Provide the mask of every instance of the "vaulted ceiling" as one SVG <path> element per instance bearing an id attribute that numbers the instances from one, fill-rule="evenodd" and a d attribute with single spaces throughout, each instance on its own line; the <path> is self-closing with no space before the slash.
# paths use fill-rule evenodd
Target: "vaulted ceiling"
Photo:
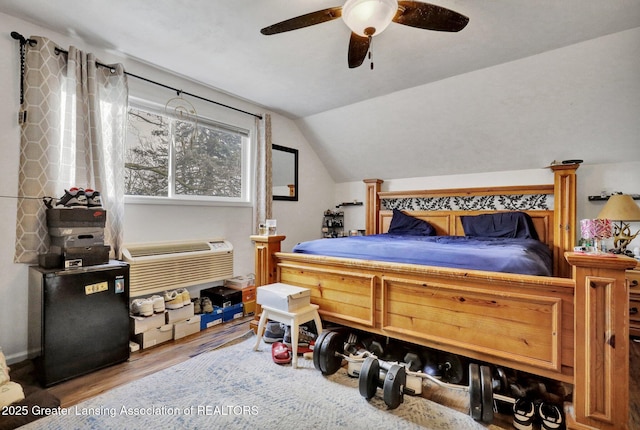
<path id="1" fill-rule="evenodd" d="M 347 68 L 347 49 L 350 31 L 340 19 L 287 33 L 263 37 L 260 28 L 302 14 L 342 4 L 341 0 L 111 0 L 107 1 L 45 0 L 2 0 L 0 11 L 105 49 L 114 50 L 248 100 L 293 119 L 337 182 L 357 180 L 367 177 L 394 178 L 468 172 L 526 169 L 540 167 L 554 159 L 577 158 L 599 162 L 640 161 L 640 120 L 640 0 L 440 0 L 432 2 L 469 16 L 469 25 L 459 33 L 444 33 L 417 29 L 392 23 L 386 31 L 373 39 L 373 71 L 367 62 L 357 69 Z M 611 147 L 603 156 L 602 144 Z"/>

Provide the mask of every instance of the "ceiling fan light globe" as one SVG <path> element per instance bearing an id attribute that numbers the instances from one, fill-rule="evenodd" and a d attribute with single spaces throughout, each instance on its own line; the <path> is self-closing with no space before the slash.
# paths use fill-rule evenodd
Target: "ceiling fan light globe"
<path id="1" fill-rule="evenodd" d="M 342 17 L 348 27 L 355 33 L 361 36 L 367 37 L 374 34 L 377 35 L 383 32 L 392 21 L 398 9 L 398 4 L 397 0 L 347 0 L 342 9 Z M 373 27 L 374 31 L 370 31 Z"/>

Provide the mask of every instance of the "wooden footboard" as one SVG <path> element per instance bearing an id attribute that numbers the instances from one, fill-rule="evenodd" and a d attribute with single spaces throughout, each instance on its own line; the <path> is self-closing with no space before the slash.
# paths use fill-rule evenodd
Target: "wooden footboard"
<path id="1" fill-rule="evenodd" d="M 573 298 L 574 284 L 570 279 L 501 274 L 492 272 L 470 271 L 394 263 L 312 256 L 299 254 L 276 253 L 278 281 L 311 289 L 312 301 L 320 306 L 322 319 L 379 334 L 554 378 L 571 383 L 573 375 Z"/>

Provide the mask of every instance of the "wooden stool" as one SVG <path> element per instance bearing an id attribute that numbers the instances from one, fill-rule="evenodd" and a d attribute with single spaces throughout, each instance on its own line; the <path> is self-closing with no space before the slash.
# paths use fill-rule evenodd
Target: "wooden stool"
<path id="1" fill-rule="evenodd" d="M 261 340 L 263 336 L 263 332 L 267 321 L 272 320 L 283 323 L 290 326 L 291 332 L 292 364 L 293 368 L 297 368 L 297 358 L 299 327 L 300 325 L 313 320 L 315 323 L 318 336 L 322 331 L 322 324 L 318 312 L 319 305 L 310 304 L 294 311 L 285 311 L 262 305 L 262 312 L 257 331 L 258 336 L 254 347 L 254 351 L 258 349 Z"/>

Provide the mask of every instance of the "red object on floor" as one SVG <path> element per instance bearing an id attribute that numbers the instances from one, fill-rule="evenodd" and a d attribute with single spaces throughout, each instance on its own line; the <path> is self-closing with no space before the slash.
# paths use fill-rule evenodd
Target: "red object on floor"
<path id="1" fill-rule="evenodd" d="M 272 344 L 272 357 L 274 362 L 278 364 L 286 364 L 290 363 L 292 359 L 292 355 L 291 351 L 284 343 L 280 342 L 276 342 Z"/>

